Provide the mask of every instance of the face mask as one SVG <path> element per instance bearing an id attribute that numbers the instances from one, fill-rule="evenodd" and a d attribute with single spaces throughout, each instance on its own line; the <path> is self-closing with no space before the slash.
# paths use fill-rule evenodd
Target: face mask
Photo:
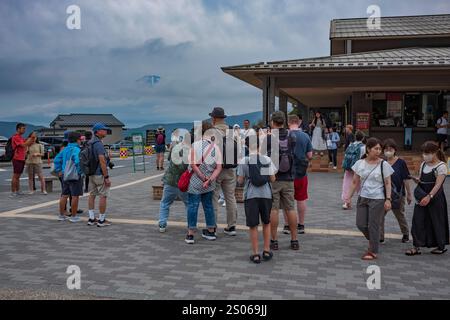
<path id="1" fill-rule="evenodd" d="M 390 151 L 387 151 L 384 153 L 386 157 L 387 158 L 389 159 L 394 157 L 395 153 Z"/>
<path id="2" fill-rule="evenodd" d="M 431 154 L 423 154 L 423 160 L 428 163 L 428 162 L 432 162 L 433 159 L 433 155 Z"/>

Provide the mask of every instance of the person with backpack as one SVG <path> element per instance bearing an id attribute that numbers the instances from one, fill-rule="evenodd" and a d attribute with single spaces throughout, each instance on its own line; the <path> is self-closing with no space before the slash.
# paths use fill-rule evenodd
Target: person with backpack
<path id="1" fill-rule="evenodd" d="M 83 195 L 83 173 L 80 166 L 80 160 L 79 156 L 80 152 L 81 134 L 77 132 L 70 132 L 68 136 L 68 145 L 54 158 L 54 171 L 60 176 L 62 183 L 62 191 L 59 203 L 59 213 L 58 221 L 65 221 L 68 217 L 66 210 L 68 198 L 71 197 L 71 213 L 69 221 L 76 224 L 81 219 L 77 216 L 79 200 L 79 197 Z"/>
<path id="2" fill-rule="evenodd" d="M 261 260 L 268 261 L 273 258 L 273 254 L 270 248 L 270 217 L 272 205 L 272 191 L 270 183 L 275 181 L 276 168 L 269 157 L 261 155 L 258 151 L 258 144 L 247 137 L 246 144 L 248 145 L 249 155 L 243 158 L 239 164 L 237 172 L 239 184 L 244 185 L 244 206 L 246 218 L 246 224 L 249 228 L 249 233 L 252 251 L 250 259 L 253 263 L 259 264 Z M 260 223 L 260 218 L 263 225 L 263 235 L 264 243 L 262 256 L 259 252 L 258 235 L 258 227 Z"/>
<path id="3" fill-rule="evenodd" d="M 28 147 L 32 145 L 35 142 L 33 137 L 29 137 L 26 141 L 23 137 L 26 131 L 26 125 L 22 123 L 18 123 L 16 126 L 16 134 L 9 138 L 6 145 L 5 150 L 5 160 L 12 161 L 13 169 L 13 175 L 11 181 L 11 197 L 15 197 L 22 194 L 20 191 L 20 178 L 24 170 L 26 161 L 26 155 Z"/>
<path id="4" fill-rule="evenodd" d="M 300 123 L 300 119 L 295 115 L 290 115 L 288 119 L 290 134 L 295 136 L 294 163 L 294 191 L 295 189 L 294 198 L 297 203 L 297 213 L 298 217 L 297 226 L 297 230 L 298 234 L 305 234 L 305 215 L 307 210 L 308 190 L 308 179 L 307 172 L 309 164 L 313 157 L 313 150 L 310 136 L 299 127 Z M 286 235 L 290 233 L 287 215 L 284 212 L 285 224 L 283 231 Z"/>
<path id="5" fill-rule="evenodd" d="M 392 206 L 391 187 L 391 177 L 394 171 L 388 162 L 380 158 L 382 150 L 381 141 L 376 138 L 371 138 L 367 140 L 366 149 L 366 154 L 363 159 L 357 161 L 353 167 L 354 177 L 346 202 L 350 203 L 355 191 L 360 190 L 357 203 L 356 224 L 358 228 L 363 234 L 369 242 L 369 248 L 362 257 L 363 260 L 376 260 L 379 252 L 381 222 L 385 212 L 391 210 Z"/>
<path id="6" fill-rule="evenodd" d="M 342 193 L 341 198 L 343 202 L 342 208 L 345 210 L 350 210 L 352 207 L 351 202 L 347 203 L 345 199 L 348 199 L 349 191 L 354 177 L 354 173 L 352 168 L 356 162 L 362 158 L 365 154 L 366 150 L 363 141 L 365 137 L 363 132 L 357 130 L 355 137 L 357 141 L 350 143 L 349 147 L 345 151 L 343 163 L 344 175 L 343 180 Z"/>
<path id="7" fill-rule="evenodd" d="M 216 181 L 216 188 L 214 192 L 213 199 L 214 209 L 216 217 L 216 221 L 218 221 L 219 210 L 219 198 L 222 190 L 225 200 L 227 226 L 224 230 L 224 233 L 229 236 L 236 236 L 237 210 L 237 205 L 235 196 L 236 184 L 236 170 L 240 156 L 239 155 L 241 150 L 236 139 L 234 139 L 233 129 L 228 126 L 225 122 L 226 116 L 223 108 L 215 107 L 209 115 L 211 117 L 213 127 L 216 131 L 215 137 L 221 140 L 222 143 L 218 142 L 217 144 L 221 150 L 222 156 L 222 169 Z"/>
<path id="8" fill-rule="evenodd" d="M 449 228 L 448 207 L 446 197 L 444 190 L 444 185 L 448 172 L 445 155 L 436 143 L 432 141 L 428 141 L 423 144 L 421 148 L 423 155 L 423 162 L 420 167 L 420 176 L 412 178 L 418 184 L 414 192 L 414 197 L 416 201 L 413 214 L 411 232 L 413 240 L 413 247 L 404 253 L 408 256 L 422 255 L 420 248 L 435 248 L 430 253 L 436 255 L 441 255 L 447 252 L 446 246 L 450 244 Z"/>
<path id="9" fill-rule="evenodd" d="M 88 144 L 90 140 L 91 140 L 93 135 L 91 131 L 86 131 L 84 135 L 84 142 L 82 138 L 81 152 L 82 151 L 88 148 Z M 85 175 L 84 190 L 85 194 L 89 192 L 89 175 Z"/>
<path id="10" fill-rule="evenodd" d="M 81 154 L 82 160 L 83 171 L 90 176 L 89 181 L 89 191 L 90 193 L 88 202 L 89 210 L 89 216 L 88 225 L 90 226 L 97 225 L 97 227 L 106 227 L 111 225 L 110 221 L 106 220 L 106 215 L 107 199 L 110 193 L 111 183 L 108 170 L 110 160 L 102 141 L 107 136 L 109 129 L 104 123 L 96 123 L 92 130 L 94 134 L 93 138 L 89 141 L 88 146 Z M 99 218 L 95 219 L 95 201 L 97 196 L 100 197 L 99 204 Z"/>
<path id="11" fill-rule="evenodd" d="M 413 199 L 410 183 L 410 173 L 406 162 L 397 155 L 398 149 L 396 142 L 392 139 L 388 139 L 383 142 L 383 152 L 387 161 L 392 167 L 394 171 L 393 175 L 391 176 L 392 186 L 392 210 L 399 224 L 403 236 L 401 241 L 405 243 L 409 242 L 409 227 L 406 219 L 405 208 L 406 203 L 411 204 Z M 385 221 L 385 217 L 388 212 L 382 217 L 381 228 L 381 243 L 385 243 L 384 231 Z"/>
<path id="12" fill-rule="evenodd" d="M 326 136 L 327 146 L 329 157 L 330 163 L 333 167 L 334 170 L 337 170 L 337 159 L 338 145 L 340 141 L 340 139 L 339 135 L 336 131 L 336 127 L 327 127 L 326 132 Z"/>
<path id="13" fill-rule="evenodd" d="M 185 206 L 187 216 L 188 200 L 188 194 L 185 192 L 181 192 L 178 187 L 178 182 L 182 174 L 187 170 L 189 161 L 188 160 L 190 149 L 190 144 L 188 139 L 183 139 L 183 136 L 177 136 L 173 135 L 172 141 L 173 143 L 170 150 L 168 159 L 169 163 L 168 169 L 166 170 L 162 179 L 164 185 L 162 198 L 160 203 L 159 222 L 159 229 L 160 233 L 166 232 L 170 207 L 178 196 L 182 200 Z"/>
<path id="14" fill-rule="evenodd" d="M 157 130 L 155 138 L 156 138 L 156 147 L 155 145 L 156 158 L 157 170 L 164 170 L 164 156 L 166 149 L 166 136 L 164 132 L 164 129 L 161 125 Z"/>
<path id="15" fill-rule="evenodd" d="M 37 175 L 41 185 L 41 194 L 47 195 L 45 188 L 45 182 L 42 170 L 42 158 L 44 155 L 44 146 L 38 142 L 39 140 L 35 132 L 31 132 L 28 138 L 34 138 L 34 143 L 28 147 L 27 157 L 26 162 L 28 174 L 29 180 L 28 178 L 29 184 L 29 193 L 32 195 L 35 191 L 34 186 L 35 176 Z"/>
<path id="16" fill-rule="evenodd" d="M 271 250 L 279 250 L 278 238 L 279 210 L 282 209 L 286 213 L 290 230 L 291 238 L 290 248 L 293 250 L 299 250 L 299 243 L 297 239 L 297 221 L 295 209 L 295 201 L 294 196 L 295 192 L 294 185 L 294 172 L 293 167 L 294 157 L 293 153 L 295 149 L 295 135 L 289 134 L 289 130 L 284 128 L 286 116 L 281 110 L 273 113 L 271 120 L 271 133 L 268 134 L 261 145 L 261 154 L 269 156 L 278 168 L 276 176 L 276 180 L 272 185 L 272 193 L 273 197 L 271 215 Z M 278 149 L 272 151 L 272 144 L 276 143 L 276 139 L 278 139 Z"/>

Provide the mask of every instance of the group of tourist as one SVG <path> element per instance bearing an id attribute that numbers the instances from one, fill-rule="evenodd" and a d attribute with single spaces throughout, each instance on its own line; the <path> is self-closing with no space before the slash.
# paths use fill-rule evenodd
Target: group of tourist
<path id="1" fill-rule="evenodd" d="M 248 119 L 244 123 L 244 128 L 227 126 L 225 111 L 217 106 L 210 114 L 211 121 L 204 121 L 194 136 L 178 133 L 170 147 L 168 167 L 164 169 L 165 134 L 160 127 L 156 136 L 158 149 L 157 168 L 165 171 L 163 178 L 164 185 L 159 215 L 159 232 L 167 232 L 170 207 L 179 196 L 186 207 L 187 226 L 185 243 L 194 245 L 200 203 L 205 215 L 206 228 L 201 231 L 201 236 L 208 241 L 216 240 L 221 196 L 225 204 L 226 220 L 225 235 L 235 237 L 238 213 L 235 194 L 237 185 L 244 186 L 244 207 L 252 251 L 250 260 L 255 263 L 272 260 L 274 251 L 279 250 L 278 232 L 280 209 L 284 214 L 284 233 L 290 234 L 290 249 L 299 250 L 298 234 L 304 234 L 308 195 L 308 180 L 307 171 L 314 152 L 321 152 L 324 145 L 330 152 L 330 161 L 337 170 L 337 150 L 341 139 L 335 129 L 327 125 L 318 112 L 312 124 L 305 126 L 301 118 L 296 115 L 287 116 L 279 110 L 271 115 L 270 128 L 251 128 Z M 385 241 L 384 223 L 386 214 L 392 210 L 398 222 L 404 244 L 413 238 L 413 247 L 405 253 L 410 256 L 419 255 L 422 247 L 433 248 L 432 254 L 444 254 L 449 243 L 449 228 L 447 206 L 443 185 L 448 171 L 440 144 L 428 141 L 422 145 L 423 160 L 418 177 L 411 176 L 405 161 L 399 157 L 397 143 L 390 138 L 382 142 L 376 138 L 366 138 L 360 130 L 353 134 L 353 127 L 349 124 L 345 129 L 345 152 L 343 161 L 342 208 L 350 211 L 354 194 L 358 194 L 356 205 L 356 225 L 370 244 L 362 257 L 363 261 L 377 259 L 380 247 Z M 89 226 L 107 227 L 111 224 L 106 218 L 106 205 L 111 185 L 108 172 L 111 163 L 102 141 L 109 129 L 99 122 L 84 136 L 77 132 L 66 132 L 66 141 L 54 161 L 54 174 L 60 178 L 62 190 L 59 206 L 59 221 L 79 222 L 79 197 L 89 190 Z M 11 138 L 12 160 L 14 171 L 11 187 L 13 198 L 21 192 L 19 180 L 26 164 L 31 180 L 37 174 L 41 182 L 41 190 L 45 195 L 45 185 L 42 174 L 42 159 L 44 152 L 35 133 L 23 138 L 26 128 L 24 124 L 18 124 L 16 134 Z M 415 202 L 410 235 L 404 207 Z M 263 252 L 259 252 L 258 227 L 261 223 L 263 227 Z M 94 212 L 96 196 L 100 198 L 98 218 Z M 437 127 L 446 124 L 444 115 Z M 71 205 L 70 212 L 66 209 L 69 198 Z M 418 185 L 413 189 L 412 180 Z M 30 181 L 30 193 L 34 191 Z"/>
<path id="2" fill-rule="evenodd" d="M 88 201 L 89 213 L 88 226 L 108 227 L 111 223 L 105 219 L 107 199 L 111 184 L 108 173 L 111 163 L 102 141 L 109 129 L 103 123 L 97 123 L 92 127 L 92 132 L 88 131 L 83 136 L 78 132 L 65 132 L 64 141 L 60 148 L 60 152 L 56 156 L 54 160 L 54 168 L 52 173 L 60 179 L 62 191 L 59 204 L 59 221 L 69 220 L 74 223 L 81 221 L 78 215 L 84 211 L 78 209 L 79 197 L 86 192 L 90 192 Z M 12 136 L 10 147 L 12 155 L 13 173 L 11 188 L 11 197 L 16 197 L 22 194 L 20 190 L 20 177 L 26 165 L 28 170 L 30 194 L 34 193 L 33 181 L 36 174 L 41 183 L 41 192 L 46 195 L 45 184 L 42 172 L 42 158 L 44 154 L 43 145 L 39 143 L 36 133 L 32 132 L 27 139 L 22 138 L 26 131 L 26 125 L 20 122 L 16 127 L 16 134 Z M 99 214 L 97 219 L 95 216 L 95 198 L 99 196 Z M 70 213 L 67 209 L 67 202 L 70 198 Z M 86 161 L 82 161 L 82 152 L 84 152 Z"/>
<path id="3" fill-rule="evenodd" d="M 225 122 L 226 116 L 222 108 L 215 108 L 210 115 L 212 120 L 202 124 L 202 138 L 190 145 L 185 138 L 183 143 L 176 143 L 172 146 L 169 159 L 169 166 L 164 175 L 164 188 L 159 221 L 160 232 L 166 232 L 170 206 L 177 196 L 182 198 L 186 207 L 188 230 L 185 241 L 189 244 L 194 244 L 199 204 L 202 203 L 205 215 L 206 227 L 200 234 L 207 240 L 217 240 L 217 222 L 219 210 L 219 196 L 222 191 L 225 197 L 227 227 L 223 230 L 226 235 L 236 235 L 237 209 L 235 195 L 236 185 L 244 185 L 244 209 L 249 230 L 252 250 L 251 261 L 257 263 L 272 259 L 274 250 L 279 250 L 278 236 L 279 212 L 283 210 L 286 224 L 283 231 L 291 236 L 290 249 L 299 250 L 298 234 L 304 234 L 304 223 L 308 197 L 308 183 L 307 170 L 314 151 L 321 152 L 314 140 L 314 136 L 323 133 L 328 150 L 332 150 L 330 158 L 333 168 L 337 168 L 337 151 L 340 138 L 333 127 L 327 126 L 319 113 L 312 125 L 312 140 L 298 116 L 289 116 L 286 127 L 286 115 L 276 111 L 272 116 L 269 130 L 248 129 L 250 122 L 245 123 L 245 135 L 238 126 L 229 127 Z M 382 142 L 375 138 L 367 138 L 361 131 L 353 132 L 353 127 L 349 124 L 345 129 L 345 153 L 342 166 L 344 170 L 342 192 L 343 210 L 351 210 L 353 194 L 358 193 L 356 208 L 356 225 L 370 243 L 361 259 L 365 260 L 377 259 L 380 244 L 385 243 L 384 222 L 388 212 L 393 212 L 399 224 L 403 243 L 410 242 L 410 234 L 405 211 L 406 203 L 415 203 L 411 233 L 413 240 L 413 248 L 407 251 L 406 255 L 419 255 L 421 247 L 434 248 L 432 254 L 444 254 L 449 243 L 448 213 L 443 185 L 447 172 L 444 156 L 436 142 L 427 142 L 422 146 L 423 158 L 419 177 L 412 177 L 405 161 L 399 157 L 397 143 L 390 138 Z M 237 162 L 224 162 L 224 144 L 218 143 L 218 136 L 224 138 L 228 135 L 238 143 L 244 139 L 244 148 Z M 187 192 L 181 192 L 178 186 L 179 179 L 186 171 L 192 174 Z M 262 223 L 264 241 L 262 255 L 258 250 L 258 227 Z M 188 160 L 175 164 L 171 159 L 174 153 L 189 155 Z M 275 151 L 271 145 L 274 138 L 279 139 Z M 417 182 L 417 188 L 413 188 L 412 181 Z"/>

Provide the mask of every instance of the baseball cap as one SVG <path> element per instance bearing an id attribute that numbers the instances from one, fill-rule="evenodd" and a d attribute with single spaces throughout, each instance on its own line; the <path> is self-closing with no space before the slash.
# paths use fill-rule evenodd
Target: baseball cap
<path id="1" fill-rule="evenodd" d="M 101 130 L 109 130 L 107 131 L 112 130 L 103 123 L 97 123 L 95 124 L 94 125 L 92 130 L 94 133 Z"/>

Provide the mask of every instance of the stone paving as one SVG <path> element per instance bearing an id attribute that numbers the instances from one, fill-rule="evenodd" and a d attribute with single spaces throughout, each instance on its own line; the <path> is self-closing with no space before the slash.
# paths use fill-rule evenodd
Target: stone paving
<path id="1" fill-rule="evenodd" d="M 310 208 L 307 214 L 307 234 L 300 236 L 301 249 L 298 253 L 289 250 L 289 236 L 280 235 L 280 250 L 271 262 L 254 265 L 249 262 L 249 245 L 247 233 L 242 228 L 236 237 L 227 237 L 220 232 L 216 242 L 208 242 L 197 236 L 195 246 L 184 244 L 185 226 L 185 214 L 182 202 L 176 202 L 171 213 L 170 221 L 174 221 L 165 234 L 159 234 L 156 224 L 159 202 L 151 199 L 151 186 L 159 183 L 160 177 L 111 191 L 108 214 L 115 225 L 108 228 L 87 227 L 84 223 L 74 225 L 67 222 L 56 222 L 56 204 L 14 215 L 2 216 L 4 212 L 57 199 L 57 193 L 45 197 L 37 196 L 20 198 L 20 204 L 8 198 L 7 193 L 0 193 L 0 298 L 15 298 L 14 292 L 24 292 L 32 298 L 37 296 L 46 299 L 112 298 L 127 299 L 384 299 L 450 299 L 450 293 L 450 255 L 434 256 L 424 250 L 424 255 L 411 258 L 403 253 L 412 244 L 402 244 L 396 237 L 400 231 L 392 213 L 386 219 L 386 232 L 393 234 L 382 247 L 379 260 L 371 263 L 361 261 L 360 257 L 368 243 L 356 232 L 354 211 L 341 211 L 340 206 L 341 174 L 313 173 L 310 177 Z M 66 286 L 68 265 L 77 265 L 81 268 L 82 290 L 69 291 Z M 370 264 L 375 264 L 381 268 L 381 290 L 369 290 L 365 282 L 369 276 L 365 271 Z M 115 186 L 160 174 L 154 170 L 147 173 L 122 175 L 112 179 Z M 322 229 L 332 231 L 328 236 L 314 232 L 308 233 L 308 229 Z M 239 225 L 245 225 L 243 206 L 239 205 Z M 338 235 L 337 231 L 352 231 L 355 235 Z M 408 222 L 412 215 L 412 207 L 407 207 Z M 219 223 L 224 223 L 225 212 L 223 207 Z M 446 193 L 450 196 L 450 185 L 446 182 Z M 85 198 L 81 208 L 87 208 Z M 124 224 L 121 219 L 131 220 Z M 198 216 L 203 221 L 201 211 Z"/>

